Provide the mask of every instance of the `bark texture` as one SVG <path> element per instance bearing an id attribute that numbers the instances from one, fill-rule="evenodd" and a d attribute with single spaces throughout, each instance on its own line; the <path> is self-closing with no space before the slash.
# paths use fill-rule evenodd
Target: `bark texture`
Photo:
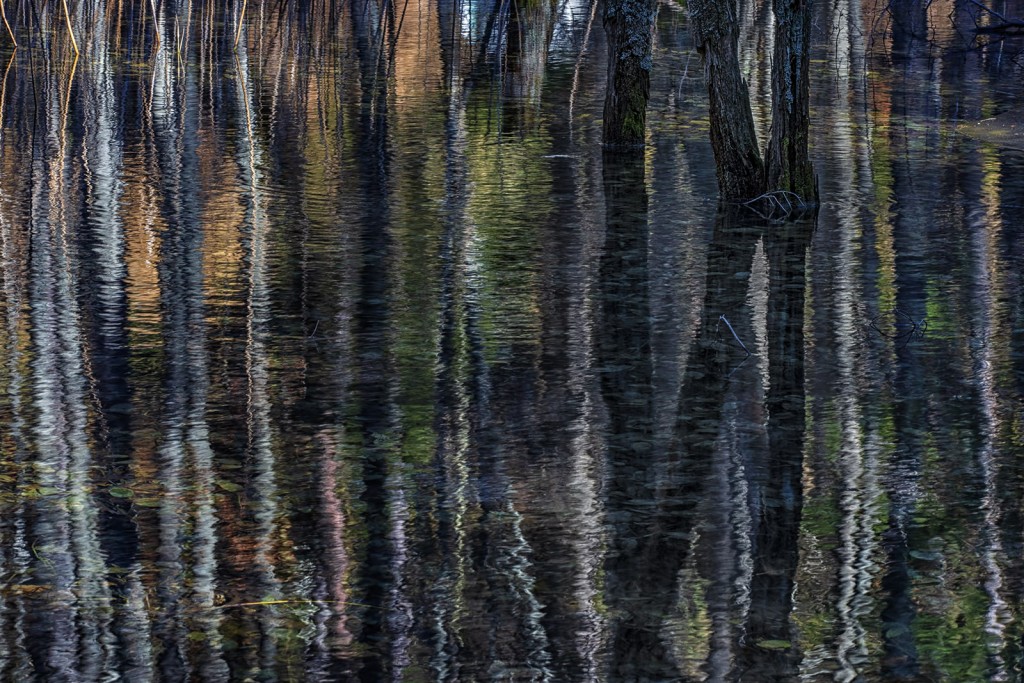
<path id="1" fill-rule="evenodd" d="M 735 0 L 689 0 L 690 23 L 697 49 L 702 58 L 710 101 L 710 137 L 715 158 L 721 200 L 728 201 L 749 199 L 763 193 L 765 184 L 764 166 L 760 154 L 751 110 L 747 85 L 742 76 L 738 55 L 739 25 Z"/>
<path id="2" fill-rule="evenodd" d="M 646 110 L 650 91 L 650 73 L 652 65 L 652 40 L 657 11 L 655 0 L 607 0 L 603 20 L 608 42 L 608 80 L 604 110 L 603 136 L 606 145 L 615 146 L 642 145 L 645 141 Z"/>
<path id="3" fill-rule="evenodd" d="M 811 24 L 811 0 L 773 0 L 775 19 L 775 48 L 772 69 L 772 114 L 771 135 L 766 155 L 769 190 L 786 190 L 797 194 L 807 203 L 815 203 L 817 198 L 815 175 L 808 154 L 809 120 L 809 47 Z"/>

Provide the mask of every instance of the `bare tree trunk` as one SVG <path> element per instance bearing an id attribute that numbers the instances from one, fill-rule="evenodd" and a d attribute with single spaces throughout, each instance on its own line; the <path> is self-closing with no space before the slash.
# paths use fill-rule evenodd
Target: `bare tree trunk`
<path id="1" fill-rule="evenodd" d="M 748 199 L 764 192 L 764 167 L 759 151 L 749 99 L 748 88 L 742 76 L 737 52 L 739 26 L 735 0 L 689 0 L 690 22 L 697 49 L 702 58 L 710 101 L 710 135 L 715 158 L 721 199 L 725 201 Z"/>
<path id="2" fill-rule="evenodd" d="M 772 70 L 772 117 L 771 136 L 766 154 L 768 190 L 788 190 L 798 195 L 806 202 L 813 202 L 817 199 L 816 180 L 808 154 L 809 120 L 809 47 L 811 20 L 811 0 L 773 0 L 775 19 L 775 46 Z"/>
<path id="3" fill-rule="evenodd" d="M 608 80 L 605 98 L 603 136 L 606 145 L 642 145 L 645 141 L 646 108 L 649 99 L 653 33 L 657 12 L 655 0 L 609 0 L 605 5 L 604 24 L 608 40 Z"/>

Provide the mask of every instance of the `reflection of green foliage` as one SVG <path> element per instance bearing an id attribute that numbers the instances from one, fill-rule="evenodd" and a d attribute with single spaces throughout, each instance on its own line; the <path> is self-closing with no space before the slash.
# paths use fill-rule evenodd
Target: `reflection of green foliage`
<path id="1" fill-rule="evenodd" d="M 876 244 L 880 262 L 879 277 L 879 310 L 891 309 L 895 304 L 896 299 L 895 286 L 895 253 L 892 242 L 892 227 L 890 223 L 893 217 L 891 211 L 894 198 L 894 179 L 892 171 L 892 153 L 888 126 L 875 124 L 871 128 L 871 167 L 874 190 L 873 215 L 876 216 L 875 225 L 878 236 Z"/>
<path id="2" fill-rule="evenodd" d="M 482 287 L 480 322 L 488 357 L 494 358 L 497 340 L 526 341 L 535 337 L 539 327 L 538 310 L 540 238 L 539 229 L 546 221 L 551 209 L 550 164 L 542 157 L 547 148 L 545 140 L 537 139 L 514 145 L 487 145 L 483 140 L 474 151 L 470 172 L 474 190 L 469 205 L 469 217 L 476 230 L 474 243 L 467 245 L 470 258 L 478 268 Z"/>
<path id="3" fill-rule="evenodd" d="M 805 501 L 801 521 L 801 535 L 809 536 L 815 539 L 823 550 L 833 550 L 837 547 L 836 532 L 842 520 L 842 516 L 838 506 L 838 502 L 834 496 L 819 491 L 818 495 L 808 497 Z"/>
<path id="4" fill-rule="evenodd" d="M 943 284 L 931 280 L 927 288 L 926 311 L 927 333 L 946 338 L 956 338 L 962 335 L 957 318 L 949 309 L 949 301 L 948 294 L 944 294 L 939 287 Z"/>
<path id="5" fill-rule="evenodd" d="M 834 464 L 842 451 L 842 443 L 843 439 L 842 426 L 839 416 L 839 412 L 833 403 L 829 412 L 831 419 L 825 420 L 824 431 L 824 441 L 825 457 L 828 463 Z"/>
<path id="6" fill-rule="evenodd" d="M 799 630 L 801 647 L 805 650 L 809 650 L 827 643 L 832 634 L 834 627 L 834 621 L 829 615 L 823 612 L 806 613 L 802 618 L 797 618 L 797 625 Z"/>
<path id="7" fill-rule="evenodd" d="M 985 680 L 987 653 L 985 642 L 985 621 L 988 599 L 982 589 L 972 585 L 938 609 L 923 611 L 914 622 L 912 628 L 923 659 L 930 661 L 943 675 L 943 680 L 958 681 L 978 681 Z"/>
<path id="8" fill-rule="evenodd" d="M 437 302 L 434 294 L 439 286 L 434 272 L 422 266 L 422 254 L 437 254 L 437 239 L 421 234 L 410 239 L 409 259 L 402 265 L 402 288 L 395 311 L 396 326 L 394 354 L 399 381 L 398 401 L 401 413 L 403 438 L 400 447 L 402 460 L 422 463 L 429 459 L 433 449 L 434 387 L 436 366 L 438 327 Z"/>
<path id="9" fill-rule="evenodd" d="M 873 521 L 872 530 L 876 537 L 880 537 L 887 529 L 889 525 L 888 515 L 883 513 L 891 508 L 891 501 L 888 492 L 882 490 L 877 493 L 876 508 L 879 512 L 878 517 Z"/>
<path id="10" fill-rule="evenodd" d="M 674 643 L 674 652 L 680 663 L 681 673 L 688 679 L 701 677 L 701 668 L 708 655 L 712 627 L 706 597 L 710 581 L 702 578 L 692 562 L 682 569 L 680 587 L 676 609 L 677 615 L 672 620 L 681 622 L 677 628 L 680 634 L 678 641 Z"/>
<path id="11" fill-rule="evenodd" d="M 422 139 L 421 125 L 427 119 L 439 129 L 444 127 L 443 106 L 427 98 L 415 104 L 406 103 L 399 111 L 394 129 L 396 158 L 393 186 L 393 202 L 392 229 L 395 242 L 397 280 L 393 300 L 394 337 L 393 350 L 399 384 L 397 400 L 400 408 L 402 439 L 398 447 L 401 459 L 407 462 L 427 462 L 433 453 L 434 392 L 439 329 L 440 285 L 437 258 L 441 249 L 443 226 L 435 208 L 444 201 L 446 154 L 441 138 Z M 406 127 L 406 114 L 414 125 Z"/>
<path id="12" fill-rule="evenodd" d="M 930 433 L 926 433 L 922 435 L 921 464 L 922 471 L 926 472 L 934 466 L 941 466 L 943 458 L 935 444 L 934 434 Z"/>
<path id="13" fill-rule="evenodd" d="M 882 444 L 890 446 L 896 442 L 896 429 L 894 415 L 891 409 L 879 414 L 877 428 L 878 434 Z"/>
<path id="14" fill-rule="evenodd" d="M 402 459 L 407 462 L 420 463 L 427 463 L 432 456 L 435 448 L 435 433 L 432 427 L 433 411 L 431 406 L 406 407 L 404 411 L 406 424 L 402 449 Z"/>
<path id="15" fill-rule="evenodd" d="M 1011 448 L 1018 452 L 1024 451 L 1024 420 L 1018 419 L 1006 420 L 1002 425 L 1001 436 L 1007 447 Z M 1018 414 L 1024 415 L 1024 410 Z M 1019 412 L 1022 408 L 1018 406 Z"/>
<path id="16" fill-rule="evenodd" d="M 297 677 L 292 680 L 298 680 L 297 673 L 303 671 L 306 650 L 315 633 L 311 626 L 313 613 L 307 606 L 300 603 L 289 605 L 291 614 L 286 613 L 272 633 L 277 647 L 278 664 L 287 672 L 291 672 Z M 292 679 L 292 676 L 285 676 L 285 680 Z"/>

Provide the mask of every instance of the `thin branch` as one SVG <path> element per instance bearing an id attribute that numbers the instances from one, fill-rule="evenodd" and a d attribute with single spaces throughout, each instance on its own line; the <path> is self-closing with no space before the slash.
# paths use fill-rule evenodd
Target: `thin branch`
<path id="1" fill-rule="evenodd" d="M 157 13 L 156 0 L 150 0 L 151 10 L 153 18 L 154 34 L 155 43 L 154 47 L 154 51 L 159 51 L 161 44 L 160 30 Z"/>
<path id="2" fill-rule="evenodd" d="M 1024 30 L 1024 20 L 1014 20 L 1014 21 L 988 26 L 979 26 L 975 27 L 974 32 L 979 34 L 1002 33 L 1012 32 L 1017 33 Z"/>
<path id="3" fill-rule="evenodd" d="M 238 45 L 244 22 L 247 6 L 247 0 L 243 0 L 240 14 L 237 23 L 237 28 L 233 46 L 236 50 Z"/>
<path id="4" fill-rule="evenodd" d="M 736 332 L 728 320 L 725 315 L 721 315 L 719 319 L 720 321 L 725 323 L 731 333 L 737 342 L 747 355 L 748 356 L 753 355 L 747 348 L 742 341 L 738 336 Z"/>
<path id="5" fill-rule="evenodd" d="M 923 317 L 920 321 L 916 321 L 907 313 L 898 308 L 892 308 L 892 314 L 899 319 L 903 319 L 910 324 L 910 330 L 899 331 L 899 323 L 894 321 L 894 326 L 898 331 L 894 334 L 888 334 L 878 327 L 877 322 L 882 315 L 881 312 L 870 321 L 869 326 L 877 332 L 880 336 L 897 341 L 902 341 L 901 350 L 912 340 L 916 338 L 922 338 L 927 330 L 927 319 Z"/>
<path id="6" fill-rule="evenodd" d="M 379 609 L 378 607 L 369 604 L 350 601 L 337 600 L 295 599 L 273 599 L 257 601 L 232 603 L 220 605 L 206 606 L 195 608 L 195 612 L 222 610 L 240 608 L 299 604 L 306 605 L 312 604 L 319 605 L 327 605 L 329 604 Z"/>
<path id="7" fill-rule="evenodd" d="M 13 31 L 7 19 L 3 0 L 0 0 L 0 15 L 6 28 L 14 47 L 17 48 L 18 44 Z"/>
<path id="8" fill-rule="evenodd" d="M 977 0 L 968 0 L 968 2 L 1003 22 L 1011 22 L 1011 20 L 1004 15 L 994 10 Z"/>
<path id="9" fill-rule="evenodd" d="M 1024 20 L 1016 18 L 1010 18 L 986 5 L 978 0 L 966 0 L 971 4 L 993 17 L 997 19 L 1000 23 L 987 26 L 976 26 L 974 30 L 977 33 L 997 33 L 1024 29 Z"/>
<path id="10" fill-rule="evenodd" d="M 67 30 L 71 40 L 75 52 L 76 58 L 80 53 L 72 26 L 69 8 L 66 0 L 62 0 L 63 7 Z"/>
<path id="11" fill-rule="evenodd" d="M 806 209 L 808 205 L 800 195 L 787 190 L 774 190 L 740 203 L 743 206 L 749 209 L 765 220 L 772 221 L 782 221 L 794 214 Z"/>

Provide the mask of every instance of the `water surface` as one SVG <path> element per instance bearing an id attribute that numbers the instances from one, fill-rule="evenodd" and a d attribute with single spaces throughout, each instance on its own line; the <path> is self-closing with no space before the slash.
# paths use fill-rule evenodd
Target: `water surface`
<path id="1" fill-rule="evenodd" d="M 751 212 L 718 215 L 702 71 L 678 6 L 661 5 L 647 149 L 613 154 L 599 146 L 606 49 L 598 10 L 583 0 L 547 5 L 409 2 L 252 8 L 237 51 L 233 23 L 220 6 L 169 2 L 160 8 L 160 48 L 148 23 L 117 24 L 108 12 L 78 20 L 82 56 L 75 61 L 55 30 L 0 53 L 0 450 L 0 679 L 19 680 L 1020 681 L 1024 676 L 1024 152 L 964 133 L 963 125 L 1010 111 L 1022 93 L 1013 39 L 972 45 L 973 10 L 962 3 L 818 3 L 812 137 L 822 205 L 817 221 L 769 222 Z M 771 3 L 744 3 L 744 60 L 762 136 L 766 134 Z"/>

